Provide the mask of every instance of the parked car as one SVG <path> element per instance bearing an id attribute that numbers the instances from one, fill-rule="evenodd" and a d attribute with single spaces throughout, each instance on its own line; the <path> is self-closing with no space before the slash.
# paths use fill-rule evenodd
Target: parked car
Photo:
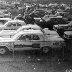
<path id="1" fill-rule="evenodd" d="M 64 35 L 64 38 L 68 40 L 72 40 L 72 31 L 65 31 L 63 37 Z"/>
<path id="2" fill-rule="evenodd" d="M 29 14 L 35 21 L 36 23 L 45 15 L 49 13 L 43 9 L 37 9 L 35 10 Z"/>
<path id="3" fill-rule="evenodd" d="M 72 31 L 72 20 L 70 23 L 66 24 L 62 24 L 54 25 L 53 29 L 59 33 L 59 34 L 63 35 L 64 33 L 64 31 Z"/>
<path id="4" fill-rule="evenodd" d="M 41 21 L 37 23 L 40 27 L 45 28 L 50 28 L 48 29 L 53 30 L 53 25 L 64 24 L 68 23 L 68 21 L 67 21 L 61 17 L 59 16 L 57 17 L 50 17 L 42 18 L 42 20 L 39 20 Z"/>
<path id="5" fill-rule="evenodd" d="M 12 38 L 0 38 L 0 54 L 4 54 L 8 51 L 17 51 L 30 50 L 41 50 L 45 53 L 49 53 L 47 52 L 51 49 L 55 49 L 59 50 L 65 46 L 65 44 L 64 39 L 63 39 L 60 37 L 55 36 L 51 37 L 48 37 L 48 35 L 42 34 L 44 33 L 40 30 L 24 30 L 26 31 L 21 31 L 13 36 Z"/>
<path id="6" fill-rule="evenodd" d="M 16 30 L 20 27 L 24 25 L 25 25 L 27 24 L 23 21 L 17 20 L 13 20 L 6 22 L 4 25 L 0 26 L 0 30 Z"/>
<path id="7" fill-rule="evenodd" d="M 40 30 L 44 33 L 45 33 L 43 29 L 37 25 L 36 24 L 32 25 L 34 24 L 26 24 L 28 25 L 21 26 L 19 29 L 15 30 L 2 30 L 0 33 L 0 37 L 11 37 L 17 33 L 21 31 L 33 29 L 34 30 Z"/>
<path id="8" fill-rule="evenodd" d="M 49 13 L 43 9 L 37 9 L 35 10 L 29 14 L 31 16 L 35 18 L 40 18 Z"/>

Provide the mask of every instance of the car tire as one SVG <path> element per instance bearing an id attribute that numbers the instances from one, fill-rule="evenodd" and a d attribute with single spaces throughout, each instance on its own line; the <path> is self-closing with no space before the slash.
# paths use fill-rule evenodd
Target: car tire
<path id="1" fill-rule="evenodd" d="M 7 49 L 4 47 L 0 47 L 0 54 L 2 55 L 7 53 Z"/>
<path id="2" fill-rule="evenodd" d="M 44 53 L 48 53 L 50 51 L 50 47 L 46 47 L 48 46 L 44 47 L 43 46 L 42 51 Z"/>

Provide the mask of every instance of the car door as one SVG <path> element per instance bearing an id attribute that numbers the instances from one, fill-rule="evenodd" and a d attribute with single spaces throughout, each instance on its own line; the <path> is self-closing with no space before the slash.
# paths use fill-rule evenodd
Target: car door
<path id="1" fill-rule="evenodd" d="M 31 36 L 32 48 L 33 49 L 40 49 L 41 45 L 43 44 L 43 40 L 42 36 L 36 34 L 32 34 Z"/>
<path id="2" fill-rule="evenodd" d="M 30 38 L 30 35 L 22 35 L 15 41 L 14 45 L 14 49 L 19 51 L 24 50 L 30 50 L 32 47 L 32 43 L 29 38 Z"/>

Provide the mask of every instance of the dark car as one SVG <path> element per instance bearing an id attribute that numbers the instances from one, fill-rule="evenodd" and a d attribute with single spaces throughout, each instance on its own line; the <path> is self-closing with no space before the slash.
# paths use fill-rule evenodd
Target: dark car
<path id="1" fill-rule="evenodd" d="M 35 22 L 38 22 L 44 15 L 48 14 L 48 12 L 42 9 L 38 9 L 36 10 L 35 10 L 29 14 L 31 17 L 35 19 Z"/>
<path id="2" fill-rule="evenodd" d="M 49 17 L 44 19 L 43 17 L 42 20 L 38 23 L 37 23 L 40 27 L 45 28 L 50 28 L 48 29 L 53 30 L 53 26 L 56 25 L 60 24 L 64 24 L 68 23 L 66 20 L 61 17 Z"/>
<path id="3" fill-rule="evenodd" d="M 38 18 L 39 17 L 43 17 L 46 13 L 47 15 L 47 11 L 46 11 L 42 9 L 37 9 L 39 10 L 36 10 L 29 14 L 30 16 Z"/>
<path id="4" fill-rule="evenodd" d="M 70 23 L 66 24 L 62 24 L 54 25 L 53 29 L 57 31 L 60 35 L 63 35 L 64 33 L 64 31 L 72 31 L 72 20 Z"/>
<path id="5" fill-rule="evenodd" d="M 72 40 L 72 31 L 65 31 L 63 37 L 68 40 Z"/>

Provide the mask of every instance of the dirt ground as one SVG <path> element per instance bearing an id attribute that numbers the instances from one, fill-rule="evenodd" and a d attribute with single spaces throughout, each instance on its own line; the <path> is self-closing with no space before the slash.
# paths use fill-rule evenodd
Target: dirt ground
<path id="1" fill-rule="evenodd" d="M 60 60 L 56 54 L 51 55 L 51 54 L 46 55 L 38 53 L 30 52 L 17 52 L 14 54 L 10 53 L 6 55 L 0 55 L 0 72 L 64 72 L 68 71 L 72 69 L 72 65 L 70 61 L 64 61 Z"/>

